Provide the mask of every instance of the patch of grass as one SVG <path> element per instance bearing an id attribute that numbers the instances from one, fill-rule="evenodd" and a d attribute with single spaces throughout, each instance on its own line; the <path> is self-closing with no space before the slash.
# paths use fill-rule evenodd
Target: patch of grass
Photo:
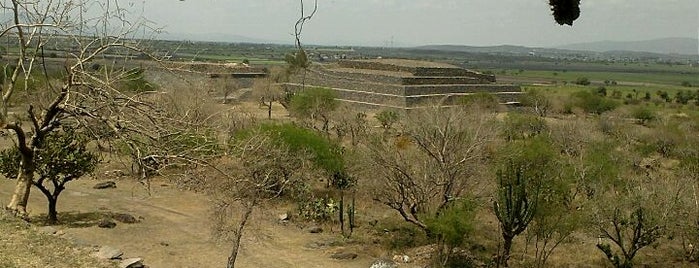
<path id="1" fill-rule="evenodd" d="M 78 267 L 116 267 L 116 265 L 105 261 L 101 261 L 91 256 L 91 250 L 74 246 L 67 240 L 41 233 L 33 228 L 27 223 L 8 215 L 3 210 L 0 214 L 0 231 L 3 235 L 0 238 L 0 267 L 8 268 L 41 267 L 69 268 Z"/>

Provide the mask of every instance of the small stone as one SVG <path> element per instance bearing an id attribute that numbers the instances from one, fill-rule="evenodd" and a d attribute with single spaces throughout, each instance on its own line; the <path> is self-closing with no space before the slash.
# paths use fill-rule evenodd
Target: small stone
<path id="1" fill-rule="evenodd" d="M 279 215 L 278 216 L 279 221 L 288 221 L 290 219 L 288 213 L 284 213 Z"/>
<path id="2" fill-rule="evenodd" d="M 309 233 L 322 233 L 323 231 L 323 229 L 321 227 L 317 226 L 313 226 L 307 229 Z"/>
<path id="3" fill-rule="evenodd" d="M 141 268 L 145 267 L 143 263 L 141 262 L 143 261 L 142 258 L 130 258 L 123 260 L 119 265 L 120 268 Z"/>
<path id="4" fill-rule="evenodd" d="M 397 268 L 398 266 L 394 261 L 386 259 L 378 259 L 374 261 L 369 268 Z"/>
<path id="5" fill-rule="evenodd" d="M 133 215 L 122 213 L 114 213 L 113 215 L 112 213 L 112 218 L 120 222 L 124 223 L 131 224 L 139 222 Z"/>
<path id="6" fill-rule="evenodd" d="M 98 223 L 98 227 L 101 228 L 109 228 L 107 229 L 115 228 L 117 224 L 113 221 L 110 219 L 103 219 Z"/>
<path id="7" fill-rule="evenodd" d="M 161 247 L 162 246 L 165 246 L 166 247 L 170 245 L 168 242 L 162 241 L 164 242 L 160 242 Z"/>
<path id="8" fill-rule="evenodd" d="M 58 231 L 57 229 L 51 226 L 44 226 L 37 229 L 42 233 L 49 234 L 49 235 L 53 235 L 57 233 Z"/>
<path id="9" fill-rule="evenodd" d="M 349 252 L 337 252 L 339 253 L 332 254 L 330 257 L 334 259 L 343 260 L 349 260 L 357 258 L 358 256 L 357 254 Z"/>
<path id="10" fill-rule="evenodd" d="M 63 230 L 59 230 L 55 232 L 54 235 L 59 236 L 61 236 L 65 234 L 65 232 Z"/>
<path id="11" fill-rule="evenodd" d="M 97 183 L 94 187 L 93 185 L 93 189 L 102 189 L 115 188 L 117 187 L 115 182 L 113 181 L 105 181 L 107 182 L 103 182 Z"/>
<path id="12" fill-rule="evenodd" d="M 99 250 L 95 255 L 97 258 L 102 259 L 119 259 L 123 254 L 123 252 L 115 248 L 108 246 L 102 246 Z"/>

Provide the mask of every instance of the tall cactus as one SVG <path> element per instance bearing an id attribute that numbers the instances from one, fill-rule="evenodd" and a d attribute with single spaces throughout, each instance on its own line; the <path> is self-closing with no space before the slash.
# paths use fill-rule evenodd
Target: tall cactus
<path id="1" fill-rule="evenodd" d="M 508 268 L 508 261 L 513 239 L 524 231 L 532 220 L 536 211 L 539 192 L 539 187 L 534 183 L 530 186 L 530 179 L 524 171 L 524 167 L 513 163 L 510 163 L 497 172 L 498 187 L 496 199 L 493 203 L 494 212 L 500 222 L 501 232 L 504 242 L 503 250 L 498 259 L 498 264 Z"/>

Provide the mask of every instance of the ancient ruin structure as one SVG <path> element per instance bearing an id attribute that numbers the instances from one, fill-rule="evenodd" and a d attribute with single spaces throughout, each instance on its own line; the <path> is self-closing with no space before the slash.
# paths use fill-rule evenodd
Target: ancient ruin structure
<path id="1" fill-rule="evenodd" d="M 377 59 L 373 60 L 347 60 L 329 64 L 315 65 L 305 72 L 305 87 L 324 87 L 332 89 L 337 93 L 338 99 L 344 102 L 373 107 L 413 108 L 442 103 L 448 105 L 458 104 L 465 96 L 480 92 L 486 92 L 494 94 L 504 103 L 515 101 L 517 95 L 521 92 L 519 86 L 504 84 L 496 84 L 494 76 L 480 73 L 449 64 L 410 60 L 388 59 Z M 304 75 L 298 75 L 286 86 L 292 90 L 299 90 Z"/>

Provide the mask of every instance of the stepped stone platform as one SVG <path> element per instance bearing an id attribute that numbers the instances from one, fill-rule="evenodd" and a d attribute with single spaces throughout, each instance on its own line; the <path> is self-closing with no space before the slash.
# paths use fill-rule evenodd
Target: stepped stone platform
<path id="1" fill-rule="evenodd" d="M 522 93 L 519 86 L 507 84 L 496 84 L 495 76 L 480 73 L 449 64 L 423 61 L 395 59 L 376 59 L 374 60 L 350 60 L 329 64 L 312 66 L 305 74 L 305 83 L 307 87 L 325 87 L 333 90 L 337 93 L 339 101 L 374 107 L 387 107 L 407 109 L 423 107 L 441 102 L 445 105 L 455 105 L 465 96 L 481 92 L 487 92 L 496 95 L 502 103 L 506 103 L 516 101 L 517 95 Z M 302 76 L 298 75 L 292 78 L 291 82 L 284 85 L 290 90 L 298 90 L 301 86 Z"/>

